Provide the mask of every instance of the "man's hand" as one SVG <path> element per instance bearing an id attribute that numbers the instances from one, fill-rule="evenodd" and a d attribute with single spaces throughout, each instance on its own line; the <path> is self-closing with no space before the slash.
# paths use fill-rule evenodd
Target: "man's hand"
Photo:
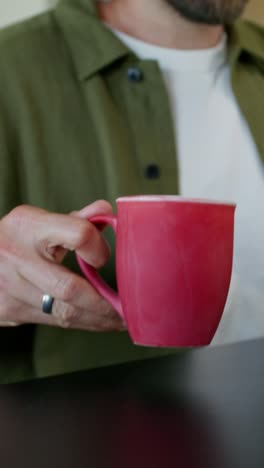
<path id="1" fill-rule="evenodd" d="M 106 201 L 97 201 L 77 213 L 66 215 L 50 213 L 41 209 L 29 206 L 18 206 L 0 221 L 0 326 L 9 326 L 29 323 L 33 323 L 82 329 L 94 331 L 106 331 L 121 330 L 125 328 L 123 321 L 107 302 L 97 293 L 87 280 L 75 274 L 60 264 L 66 254 L 69 250 L 78 252 L 88 263 L 96 268 L 100 267 L 107 261 L 109 254 L 109 247 L 98 230 L 84 218 L 100 214 L 112 214 L 111 206 Z M 47 315 L 42 312 L 42 298 L 44 294 L 49 294 L 55 298 L 52 315 Z"/>

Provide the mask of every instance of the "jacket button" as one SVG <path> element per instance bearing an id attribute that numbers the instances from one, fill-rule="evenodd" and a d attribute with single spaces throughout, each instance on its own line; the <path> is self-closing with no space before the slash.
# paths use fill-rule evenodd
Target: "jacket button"
<path id="1" fill-rule="evenodd" d="M 144 171 L 144 174 L 146 178 L 151 179 L 158 179 L 160 176 L 160 169 L 158 165 L 154 164 L 147 165 Z"/>
<path id="2" fill-rule="evenodd" d="M 129 81 L 134 82 L 140 82 L 143 78 L 143 74 L 141 70 L 139 68 L 133 67 L 134 68 L 129 68 L 127 71 L 127 76 Z"/>

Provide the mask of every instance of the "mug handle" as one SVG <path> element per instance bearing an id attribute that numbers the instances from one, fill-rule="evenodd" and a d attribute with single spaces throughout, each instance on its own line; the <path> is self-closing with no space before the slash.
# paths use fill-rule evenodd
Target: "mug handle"
<path id="1" fill-rule="evenodd" d="M 77 261 L 82 271 L 87 278 L 91 284 L 102 297 L 109 302 L 118 313 L 124 321 L 125 320 L 121 301 L 119 295 L 103 280 L 95 268 L 85 262 L 80 256 L 76 254 Z M 107 225 L 111 226 L 115 234 L 117 230 L 117 217 L 114 215 L 100 215 L 92 217 L 87 220 L 95 225 L 98 229 L 102 230 Z"/>

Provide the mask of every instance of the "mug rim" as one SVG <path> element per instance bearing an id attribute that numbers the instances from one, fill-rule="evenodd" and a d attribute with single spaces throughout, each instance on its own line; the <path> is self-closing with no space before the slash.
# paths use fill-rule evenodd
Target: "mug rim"
<path id="1" fill-rule="evenodd" d="M 130 196 L 126 196 L 117 198 L 117 202 L 141 202 L 169 202 L 188 203 L 203 204 L 220 205 L 236 207 L 236 203 L 228 201 L 222 200 L 216 200 L 204 198 L 191 198 L 185 197 L 178 195 L 134 195 Z"/>

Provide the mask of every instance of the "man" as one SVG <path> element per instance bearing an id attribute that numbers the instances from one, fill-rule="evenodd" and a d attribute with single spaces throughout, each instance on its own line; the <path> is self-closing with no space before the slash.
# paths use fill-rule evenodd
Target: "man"
<path id="1" fill-rule="evenodd" d="M 67 252 L 76 251 L 94 267 L 101 267 L 108 259 L 108 246 L 96 229 L 84 219 L 94 214 L 111 212 L 111 205 L 101 200 L 108 200 L 112 205 L 118 196 L 132 194 L 181 194 L 191 197 L 230 199 L 238 203 L 234 271 L 229 301 L 215 341 L 221 343 L 263 335 L 263 267 L 262 241 L 264 233 L 262 202 L 264 195 L 263 172 L 264 146 L 263 128 L 264 106 L 264 34 L 260 27 L 241 22 L 231 25 L 243 10 L 247 0 L 117 0 L 98 2 L 91 0 L 63 0 L 55 10 L 2 31 L 0 39 L 0 188 L 0 319 L 2 327 L 0 337 L 0 373 L 2 382 L 54 374 L 157 355 L 163 351 L 133 346 L 124 330 L 125 326 L 111 308 L 79 274 L 73 255 L 67 255 L 63 267 L 62 262 Z M 108 262 L 104 270 L 105 279 L 114 285 L 114 266 Z M 108 234 L 108 240 L 113 249 L 112 237 Z"/>

